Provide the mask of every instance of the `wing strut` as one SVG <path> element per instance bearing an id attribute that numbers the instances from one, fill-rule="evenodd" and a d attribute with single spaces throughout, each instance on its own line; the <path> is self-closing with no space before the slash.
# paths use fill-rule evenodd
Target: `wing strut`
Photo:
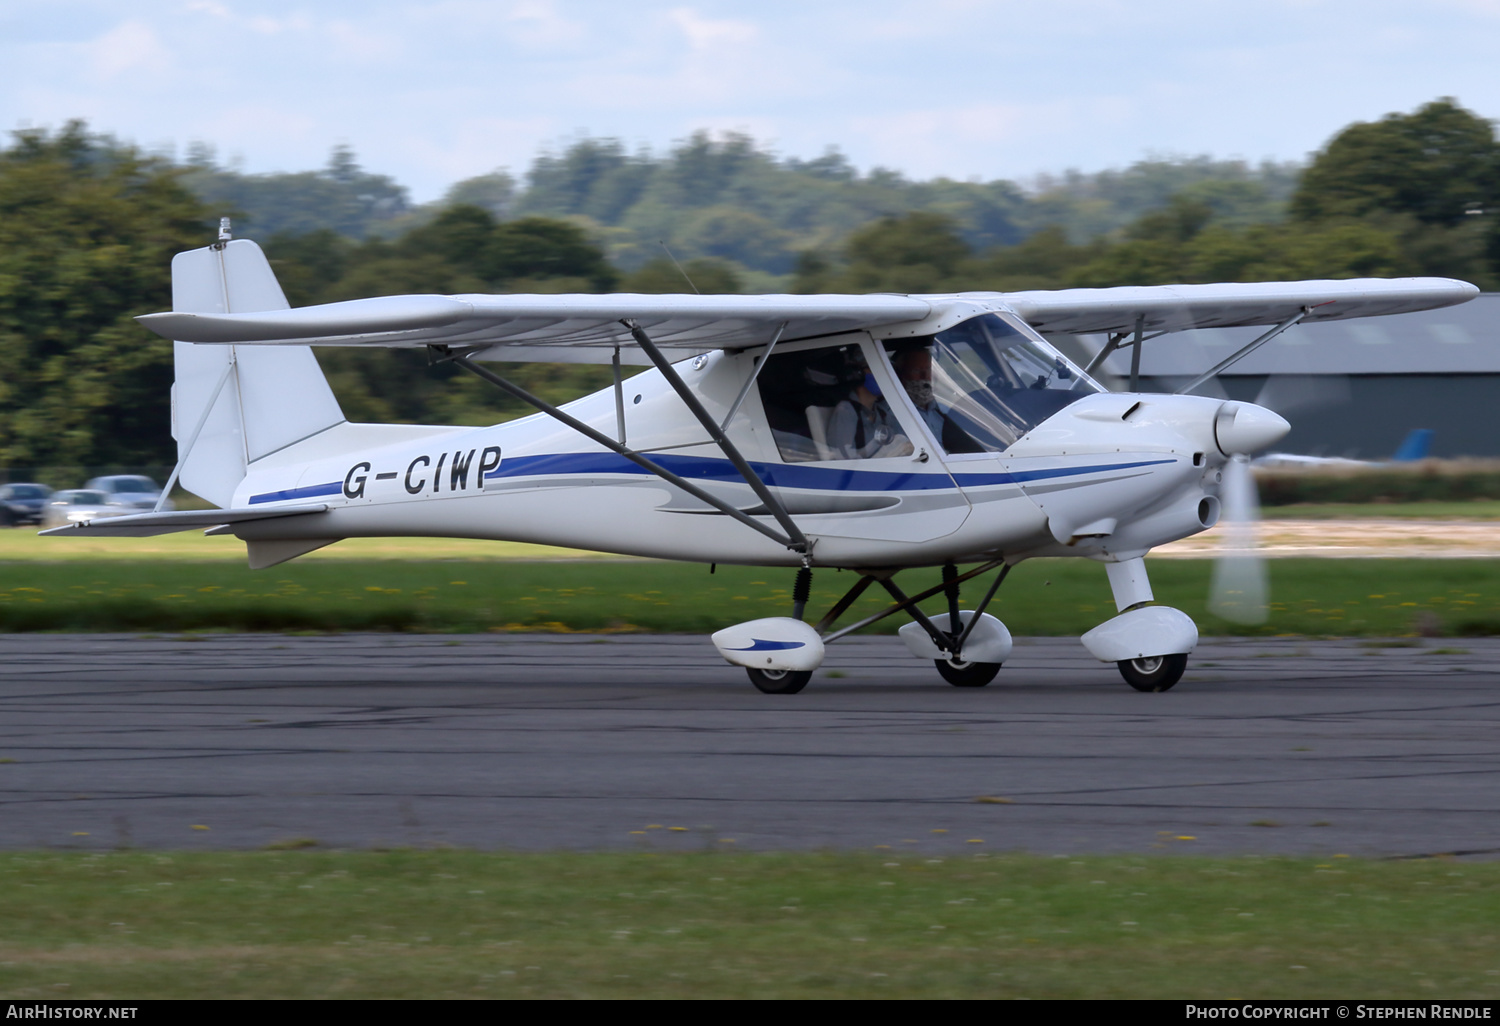
<path id="1" fill-rule="evenodd" d="M 437 362 L 452 362 L 550 416 L 583 435 L 738 521 L 792 550 L 805 554 L 811 546 L 808 541 L 787 517 L 791 529 L 784 535 L 740 510 L 681 477 L 659 466 L 636 451 L 598 431 L 504 378 L 472 362 L 468 353 L 455 353 L 446 346 L 434 345 L 429 347 Z M 742 471 L 753 489 L 759 484 L 758 496 L 765 487 L 747 466 Z M 780 504 L 767 493 L 761 496 L 767 507 L 787 516 Z M 680 381 L 673 370 L 667 379 Z M 730 447 L 734 459 L 739 454 Z"/>
<path id="2" fill-rule="evenodd" d="M 621 323 L 625 326 L 675 391 L 768 510 L 772 513 L 789 538 L 787 548 L 806 554 L 810 547 L 808 541 L 779 500 L 744 459 L 737 449 L 643 329 L 634 320 L 622 319 Z"/>
<path id="3" fill-rule="evenodd" d="M 1132 333 L 1128 331 L 1111 334 L 1105 344 L 1084 369 L 1085 375 L 1091 375 L 1115 351 L 1122 348 L 1133 348 L 1131 361 L 1132 375 L 1129 391 L 1133 392 L 1138 391 L 1139 367 L 1139 356 L 1143 343 L 1170 333 L 1166 331 L 1159 331 L 1149 335 L 1143 334 L 1144 326 L 1144 316 L 1137 318 L 1137 325 L 1133 332 L 1135 337 L 1128 343 L 1124 340 L 1131 337 Z M 1083 379 L 1074 382 L 1075 389 Z"/>
<path id="4" fill-rule="evenodd" d="M 745 400 L 784 332 L 789 322 L 783 321 L 760 358 L 755 364 L 753 369 L 720 426 L 726 431 Z"/>
<path id="5" fill-rule="evenodd" d="M 1174 394 L 1188 394 L 1199 385 L 1213 377 L 1299 322 L 1309 315 L 1313 307 L 1304 306 L 1299 312 L 1278 324 L 1207 371 L 1201 374 Z"/>

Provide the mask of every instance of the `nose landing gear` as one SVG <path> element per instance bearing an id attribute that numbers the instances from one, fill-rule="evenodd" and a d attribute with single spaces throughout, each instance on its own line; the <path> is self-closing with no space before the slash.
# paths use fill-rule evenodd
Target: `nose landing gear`
<path id="1" fill-rule="evenodd" d="M 1081 641 L 1093 656 L 1103 662 L 1114 662 L 1128 685 L 1140 692 L 1164 692 L 1173 687 L 1183 676 L 1189 655 L 1198 641 L 1197 627 L 1188 615 L 1170 607 L 1149 604 L 1153 599 L 1143 560 L 1137 558 L 1105 565 L 1120 614 L 1084 634 Z"/>

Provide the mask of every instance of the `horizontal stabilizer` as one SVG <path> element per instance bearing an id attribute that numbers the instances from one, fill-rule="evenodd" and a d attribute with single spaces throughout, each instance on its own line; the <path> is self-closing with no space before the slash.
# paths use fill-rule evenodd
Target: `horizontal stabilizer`
<path id="1" fill-rule="evenodd" d="M 146 537 L 200 528 L 210 528 L 249 521 L 321 513 L 329 509 L 325 503 L 298 506 L 249 509 L 216 509 L 152 513 L 104 518 L 38 532 L 43 535 L 59 535 L 81 537 Z"/>

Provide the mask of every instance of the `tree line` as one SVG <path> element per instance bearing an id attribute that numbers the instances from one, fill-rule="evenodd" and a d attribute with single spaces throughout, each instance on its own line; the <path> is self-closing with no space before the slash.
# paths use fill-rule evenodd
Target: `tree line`
<path id="1" fill-rule="evenodd" d="M 231 212 L 263 244 L 293 306 L 404 292 L 917 292 L 1437 274 L 1500 289 L 1500 145 L 1492 123 L 1442 98 L 1412 112 L 1347 126 L 1301 168 L 1201 160 L 1145 162 L 1123 171 L 1042 180 L 1029 192 L 1011 183 L 912 182 L 888 171 L 857 172 L 835 152 L 811 161 L 775 158 L 741 137 L 694 136 L 663 157 L 627 152 L 615 141 L 583 140 L 534 162 L 522 190 L 503 172 L 461 182 L 439 204 L 416 208 L 393 180 L 364 171 L 347 149 L 336 150 L 326 170 L 295 175 L 249 176 L 218 167 L 201 147 L 181 165 L 89 131 L 83 124 L 15 133 L 0 161 L 0 466 L 170 464 L 174 455 L 166 400 L 172 377 L 170 345 L 135 325 L 133 316 L 169 307 L 171 254 L 205 244 L 218 215 Z M 448 367 L 428 367 L 420 353 L 325 350 L 318 354 L 351 420 L 484 424 L 523 412 L 513 401 Z M 522 363 L 508 370 L 527 387 L 556 402 L 606 384 L 607 368 Z"/>

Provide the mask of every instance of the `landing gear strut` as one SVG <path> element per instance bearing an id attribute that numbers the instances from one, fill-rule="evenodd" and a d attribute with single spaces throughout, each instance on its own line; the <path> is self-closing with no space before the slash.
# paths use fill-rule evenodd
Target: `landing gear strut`
<path id="1" fill-rule="evenodd" d="M 1126 683 L 1140 692 L 1164 692 L 1173 687 L 1183 676 L 1190 652 L 1195 648 L 1198 638 L 1196 625 L 1185 613 L 1167 606 L 1153 605 L 1153 597 L 1143 559 L 1137 558 L 1105 564 L 1119 614 L 1083 635 L 1081 641 L 1093 656 L 1103 662 L 1114 662 Z"/>
<path id="2" fill-rule="evenodd" d="M 764 694 L 797 694 L 810 682 L 812 670 L 800 670 L 760 668 L 746 666 L 746 671 L 752 685 Z M 796 576 L 793 591 L 793 605 L 792 620 L 801 621 L 811 592 L 812 572 L 809 559 L 805 559 Z M 806 629 L 805 625 L 798 624 L 802 629 Z"/>
<path id="3" fill-rule="evenodd" d="M 1011 648 L 1011 639 L 1003 624 L 984 613 L 1010 569 L 997 559 L 960 575 L 952 563 L 944 565 L 942 584 L 908 597 L 892 579 L 891 572 L 867 572 L 816 626 L 823 633 L 873 583 L 878 583 L 895 599 L 895 604 L 842 630 L 822 634 L 826 644 L 887 616 L 905 611 L 914 621 L 901 629 L 900 635 L 914 656 L 932 660 L 942 679 L 955 686 L 969 688 L 982 687 L 994 680 Z M 997 567 L 1001 568 L 976 611 L 959 610 L 959 584 Z M 916 604 L 942 593 L 947 600 L 948 612 L 928 617 Z"/>

